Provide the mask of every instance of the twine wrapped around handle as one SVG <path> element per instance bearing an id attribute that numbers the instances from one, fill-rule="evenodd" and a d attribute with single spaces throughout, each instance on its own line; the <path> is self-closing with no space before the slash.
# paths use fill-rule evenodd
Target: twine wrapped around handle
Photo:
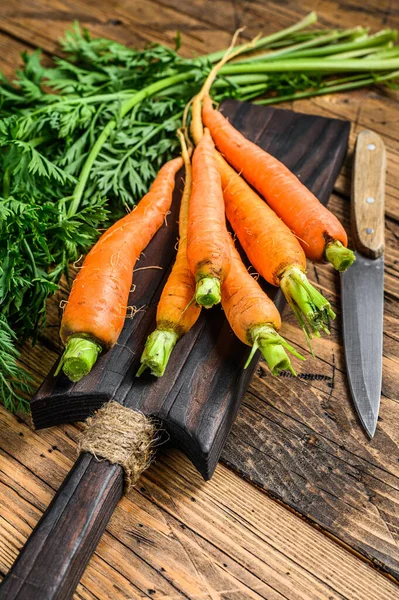
<path id="1" fill-rule="evenodd" d="M 85 568 L 100 539 L 117 504 L 125 491 L 136 482 L 142 472 L 149 466 L 157 444 L 156 423 L 144 415 L 112 401 L 106 404 L 92 417 L 86 421 L 87 428 L 79 443 L 80 455 L 21 551 L 18 558 L 1 585 L 0 598 L 10 600 L 34 599 L 47 600 L 65 600 L 71 598 Z M 123 470 L 125 483 L 123 487 Z"/>
<path id="2" fill-rule="evenodd" d="M 139 412 L 128 408 L 114 401 L 110 401 L 105 404 L 91 417 L 86 420 L 86 428 L 79 441 L 78 452 L 89 452 L 98 460 L 105 459 L 114 464 L 118 464 L 123 467 L 125 475 L 125 492 L 129 491 L 130 487 L 136 483 L 140 476 L 149 466 L 153 457 L 156 443 L 156 426 L 150 418 Z"/>

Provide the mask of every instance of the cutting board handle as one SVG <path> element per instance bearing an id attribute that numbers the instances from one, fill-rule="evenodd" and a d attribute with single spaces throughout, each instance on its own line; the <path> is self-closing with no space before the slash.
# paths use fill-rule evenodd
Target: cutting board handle
<path id="1" fill-rule="evenodd" d="M 351 219 L 356 248 L 360 253 L 373 259 L 377 258 L 383 254 L 384 250 L 384 199 L 386 168 L 386 155 L 384 143 L 380 136 L 374 132 L 365 130 L 358 134 L 355 150 L 352 182 L 352 215 Z"/>
<path id="2" fill-rule="evenodd" d="M 119 500 L 123 495 L 124 476 L 122 467 L 106 461 L 99 461 L 90 453 L 82 453 L 69 473 L 23 548 L 19 556 L 0 587 L 0 600 L 70 600 Z"/>

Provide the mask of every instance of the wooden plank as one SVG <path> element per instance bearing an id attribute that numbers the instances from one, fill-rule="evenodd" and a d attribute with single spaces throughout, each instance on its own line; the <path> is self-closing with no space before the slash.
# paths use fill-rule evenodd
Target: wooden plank
<path id="1" fill-rule="evenodd" d="M 141 480 L 140 485 L 121 501 L 75 595 L 74 599 L 119 600 L 159 597 L 165 600 L 265 599 L 270 600 L 380 600 L 395 600 L 397 593 L 396 585 L 220 464 L 213 479 L 205 485 L 189 462 L 176 450 L 158 460 Z M 2 575 L 8 570 L 22 545 L 69 469 L 75 456 L 78 426 L 70 425 L 34 432 L 22 421 L 0 409 L 0 430 L 2 442 L 0 457 L 0 571 Z"/>
<path id="2" fill-rule="evenodd" d="M 149 42 L 160 42 L 174 47 L 177 30 L 182 32 L 182 53 L 189 56 L 200 53 L 207 53 L 211 44 L 215 45 L 214 33 L 190 17 L 163 6 L 157 6 L 147 0 L 142 0 L 133 11 L 127 3 L 111 6 L 104 2 L 69 0 L 67 2 L 47 0 L 32 0 L 28 7 L 21 7 L 17 0 L 11 0 L 0 8 L 0 14 L 2 18 L 1 29 L 21 39 L 26 39 L 30 44 L 34 44 L 51 53 L 60 53 L 56 41 L 72 23 L 75 18 L 79 20 L 83 26 L 87 26 L 94 35 L 115 38 L 129 46 L 140 46 Z M 220 32 L 218 43 L 227 48 L 232 36 L 226 32 Z"/>
<path id="3" fill-rule="evenodd" d="M 342 348 L 339 341 L 339 322 L 333 331 L 334 343 L 317 343 L 317 351 L 322 360 L 307 363 L 300 382 L 285 378 L 284 383 L 288 398 L 292 397 L 295 410 L 301 412 L 300 422 L 307 432 L 309 418 L 313 424 L 322 421 L 325 434 L 329 439 L 331 429 L 335 431 L 333 440 L 335 446 L 350 444 L 352 464 L 358 464 L 357 453 L 364 451 L 361 460 L 362 469 L 370 460 L 375 468 L 390 472 L 396 464 L 397 425 L 384 416 L 390 413 L 390 404 L 397 400 L 397 341 L 399 334 L 397 307 L 398 294 L 397 289 L 397 230 L 392 220 L 386 226 L 392 229 L 387 249 L 384 352 L 385 356 L 382 407 L 379 426 L 389 441 L 388 452 L 378 443 L 366 445 L 357 428 L 354 414 L 347 396 L 342 357 Z M 293 103 L 294 110 L 330 116 L 348 117 L 355 121 L 355 128 L 370 127 L 381 133 L 388 147 L 388 172 L 387 207 L 391 218 L 397 217 L 397 186 L 394 175 L 398 161 L 397 134 L 397 92 L 379 93 L 372 91 L 355 92 Z M 231 9 L 232 3 L 223 0 L 210 2 L 195 1 L 181 4 L 174 12 L 183 11 L 193 18 L 192 30 L 200 39 L 202 30 L 206 27 L 210 33 L 207 39 L 206 51 L 216 50 L 223 46 L 220 28 L 231 32 L 239 22 L 239 10 L 243 19 L 255 32 L 261 26 L 265 32 L 287 25 L 307 11 L 309 2 L 300 5 L 291 3 L 256 3 L 256 13 L 252 10 L 254 2 L 234 2 L 235 14 Z M 394 26 L 397 12 L 394 3 L 368 1 L 364 2 L 339 3 L 333 2 L 318 3 L 317 10 L 323 13 L 326 25 L 349 26 L 367 22 L 374 30 L 382 26 Z M 55 40 L 67 22 L 67 16 L 57 20 L 44 10 L 45 4 L 39 2 L 36 19 L 28 19 L 29 7 L 24 11 L 23 26 L 13 30 L 19 37 L 35 41 L 52 51 L 56 48 Z M 123 27 L 123 16 L 115 19 L 102 17 L 96 20 L 97 9 L 108 10 L 101 0 L 83 15 L 85 24 L 91 29 L 121 40 L 142 44 L 136 29 L 144 29 L 151 19 L 151 13 L 137 25 L 131 22 L 129 27 Z M 50 303 L 51 326 L 43 339 L 46 346 L 38 345 L 34 351 L 25 346 L 25 357 L 36 371 L 37 379 L 42 379 L 56 355 L 57 342 L 57 305 L 54 301 Z M 338 290 L 338 277 L 322 266 L 309 268 L 311 279 L 320 282 L 335 306 L 339 305 Z M 278 424 L 274 432 L 277 438 L 270 451 L 285 443 L 287 417 L 280 417 L 280 403 L 284 406 L 284 398 L 267 390 L 276 406 L 273 416 Z M 382 531 L 389 512 L 383 507 L 379 497 L 377 507 L 369 506 L 367 501 L 365 507 L 370 514 L 374 510 L 373 534 L 361 535 L 376 540 Z M 54 436 L 62 451 L 65 451 L 65 441 L 72 432 L 69 426 L 40 434 Z M 336 188 L 340 195 L 348 193 L 350 159 L 349 155 L 347 166 L 339 180 Z M 301 338 L 294 322 L 287 319 L 282 332 L 296 344 Z M 97 563 L 88 585 L 93 586 L 101 579 L 100 587 L 105 586 L 106 577 L 100 575 L 103 565 Z M 331 206 L 338 215 L 345 214 L 346 199 L 334 196 Z M 342 428 L 342 414 L 347 415 L 344 424 L 345 438 L 339 441 L 338 427 L 331 417 L 336 418 L 338 411 Z M 233 432 L 237 439 L 245 435 L 246 424 L 239 420 Z M 12 12 L 21 8 L 10 3 L 0 5 L 0 15 L 7 6 L 10 10 L 4 24 Z M 80 588 L 78 598 L 95 598 L 94 594 L 86 588 Z M 200 6 L 198 12 L 203 14 L 202 23 L 192 16 L 192 5 Z M 312 395 L 312 403 L 303 408 L 303 398 L 309 390 Z M 361 531 L 362 527 L 352 518 L 348 530 Z M 102 591 L 104 597 L 112 597 L 112 585 L 107 581 L 107 593 Z M 120 584 L 121 576 L 114 571 L 109 579 Z M 121 598 L 129 594 L 129 587 L 123 587 L 123 591 L 117 591 Z M 262 387 L 261 405 L 269 410 Z M 117 566 L 119 556 L 109 556 L 109 561 Z M 59 485 L 64 475 L 55 469 Z M 293 407 L 285 406 L 286 414 L 291 417 Z M 366 486 L 360 482 L 352 484 L 364 491 Z M 52 467 L 42 474 L 47 479 L 52 473 Z M 43 369 L 42 363 L 43 351 L 48 361 Z M 70 19 L 82 15 L 75 13 L 69 12 Z M 356 597 L 355 593 L 348 593 L 351 600 Z M 25 447 L 24 454 L 29 455 L 29 447 Z M 333 374 L 341 373 L 341 378 L 335 376 L 332 382 Z M 337 462 L 344 468 L 342 457 Z M 313 490 L 306 490 L 310 499 Z M 329 398 L 332 384 L 335 389 Z M 137 563 L 144 570 L 143 561 Z M 126 555 L 132 560 L 131 550 Z M 108 548 L 108 538 L 103 542 Z M 389 16 L 389 9 L 396 14 Z M 131 3 L 122 2 L 129 8 Z M 279 462 L 275 472 L 282 466 Z M 251 387 L 251 397 L 255 398 Z M 316 408 L 316 416 L 311 412 Z M 40 32 L 34 35 L 35 28 Z M 241 491 L 245 496 L 246 488 Z M 289 13 L 286 6 L 291 6 Z M 322 437 L 324 453 L 325 444 Z M 337 576 L 334 572 L 334 583 Z"/>
<path id="4" fill-rule="evenodd" d="M 23 62 L 20 56 L 22 52 L 26 50 L 26 44 L 13 39 L 9 35 L 5 34 L 0 31 L 0 41 L 1 71 L 4 76 L 12 80 L 14 79 L 16 70 L 22 66 Z"/>
<path id="5" fill-rule="evenodd" d="M 223 28 L 232 32 L 239 27 L 246 25 L 248 30 L 243 34 L 249 37 L 258 34 L 260 26 L 264 35 L 279 28 L 287 27 L 315 9 L 318 15 L 318 27 L 348 28 L 360 25 L 374 29 L 399 26 L 399 14 L 395 3 L 390 0 L 368 0 L 362 3 L 358 1 L 329 0 L 315 4 L 312 0 L 304 0 L 299 3 L 295 0 L 286 0 L 282 2 L 276 0 L 265 3 L 260 0 L 242 1 L 237 2 L 225 0 L 192 0 L 188 3 L 181 3 L 177 0 L 153 0 L 156 4 L 175 8 L 177 12 L 182 12 L 213 28 Z M 125 0 L 124 4 L 128 6 L 130 0 Z"/>
<path id="6" fill-rule="evenodd" d="M 36 600 L 37 596 L 44 600 L 68 599 L 72 596 L 115 508 L 123 493 L 123 468 L 117 464 L 110 465 L 107 461 L 98 461 L 92 454 L 82 453 L 55 496 L 46 512 L 31 535 L 1 587 L 1 595 L 8 600 Z"/>

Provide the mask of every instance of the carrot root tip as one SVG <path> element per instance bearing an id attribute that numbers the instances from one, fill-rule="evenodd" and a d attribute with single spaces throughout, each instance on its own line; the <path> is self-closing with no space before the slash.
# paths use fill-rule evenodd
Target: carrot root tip
<path id="1" fill-rule="evenodd" d="M 325 251 L 325 257 L 328 262 L 331 263 L 334 268 L 340 272 L 346 271 L 353 263 L 355 261 L 356 257 L 353 251 L 347 248 L 338 240 L 335 240 L 327 245 Z"/>
<path id="2" fill-rule="evenodd" d="M 215 305 L 221 303 L 221 287 L 220 280 L 215 277 L 204 277 L 198 281 L 196 285 L 195 300 L 198 305 L 206 308 L 210 308 Z"/>
<path id="3" fill-rule="evenodd" d="M 296 377 L 296 373 L 286 352 L 286 349 L 301 360 L 305 360 L 303 356 L 298 353 L 283 337 L 279 335 L 273 327 L 269 325 L 264 325 L 252 329 L 250 333 L 250 337 L 253 343 L 251 352 L 246 364 L 245 368 L 249 365 L 256 351 L 259 349 L 267 363 L 273 375 L 278 375 L 280 371 L 289 371 Z"/>
<path id="4" fill-rule="evenodd" d="M 172 351 L 179 337 L 173 330 L 163 330 L 157 329 L 149 335 L 147 339 L 143 353 L 141 357 L 141 365 L 136 375 L 138 378 L 147 367 L 155 377 L 159 377 L 163 376 Z"/>
<path id="5" fill-rule="evenodd" d="M 310 349 L 313 354 L 310 342 L 313 333 L 318 338 L 321 330 L 329 335 L 328 324 L 330 318 L 334 319 L 336 315 L 331 308 L 329 301 L 311 285 L 303 271 L 296 267 L 293 267 L 284 272 L 280 282 L 280 287 L 287 301 L 297 318 L 303 330 Z"/>
<path id="6" fill-rule="evenodd" d="M 89 373 L 94 365 L 102 349 L 99 344 L 84 337 L 72 337 L 68 339 L 65 350 L 62 357 L 55 374 L 59 374 L 61 368 L 65 374 L 72 382 L 76 382 Z"/>

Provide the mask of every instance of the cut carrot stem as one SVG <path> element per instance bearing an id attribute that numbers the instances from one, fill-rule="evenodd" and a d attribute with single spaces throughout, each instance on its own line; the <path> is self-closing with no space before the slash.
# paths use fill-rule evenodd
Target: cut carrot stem
<path id="1" fill-rule="evenodd" d="M 260 335 L 257 341 L 260 350 L 269 367 L 270 370 L 273 375 L 278 375 L 282 371 L 290 371 L 296 377 L 296 373 L 285 350 L 281 344 L 275 343 L 274 344 L 270 343 L 268 339 L 261 335 Z"/>
<path id="2" fill-rule="evenodd" d="M 284 272 L 280 281 L 280 287 L 288 303 L 294 312 L 299 322 L 304 330 L 309 336 L 312 331 L 318 337 L 320 329 L 329 334 L 328 326 L 329 318 L 334 319 L 336 315 L 332 310 L 329 301 L 311 285 L 303 271 L 296 267 L 291 267 Z"/>
<path id="3" fill-rule="evenodd" d="M 289 371 L 296 376 L 296 373 L 292 366 L 289 358 L 285 350 L 286 347 L 294 356 L 304 361 L 304 357 L 297 352 L 295 350 L 271 325 L 263 325 L 252 328 L 249 333 L 253 346 L 244 368 L 248 367 L 256 351 L 259 349 L 267 363 L 273 375 L 277 375 L 281 371 Z"/>
<path id="4" fill-rule="evenodd" d="M 78 336 L 69 338 L 67 342 L 66 347 L 56 371 L 56 375 L 60 372 L 61 367 L 67 376 L 72 382 L 76 382 L 86 375 L 90 372 L 98 357 L 102 350 L 101 345 L 87 338 Z"/>
<path id="5" fill-rule="evenodd" d="M 172 351 L 180 336 L 173 330 L 157 329 L 149 335 L 141 358 L 141 365 L 136 376 L 140 376 L 147 367 L 156 378 L 163 376 Z"/>
<path id="6" fill-rule="evenodd" d="M 353 263 L 355 261 L 356 257 L 353 251 L 347 248 L 340 242 L 337 240 L 326 245 L 325 256 L 327 261 L 330 262 L 335 269 L 341 272 L 343 272 L 349 268 Z"/>
<path id="7" fill-rule="evenodd" d="M 195 299 L 197 303 L 201 306 L 208 308 L 220 303 L 221 299 L 221 291 L 220 280 L 214 277 L 205 277 L 199 280 L 196 287 Z"/>

